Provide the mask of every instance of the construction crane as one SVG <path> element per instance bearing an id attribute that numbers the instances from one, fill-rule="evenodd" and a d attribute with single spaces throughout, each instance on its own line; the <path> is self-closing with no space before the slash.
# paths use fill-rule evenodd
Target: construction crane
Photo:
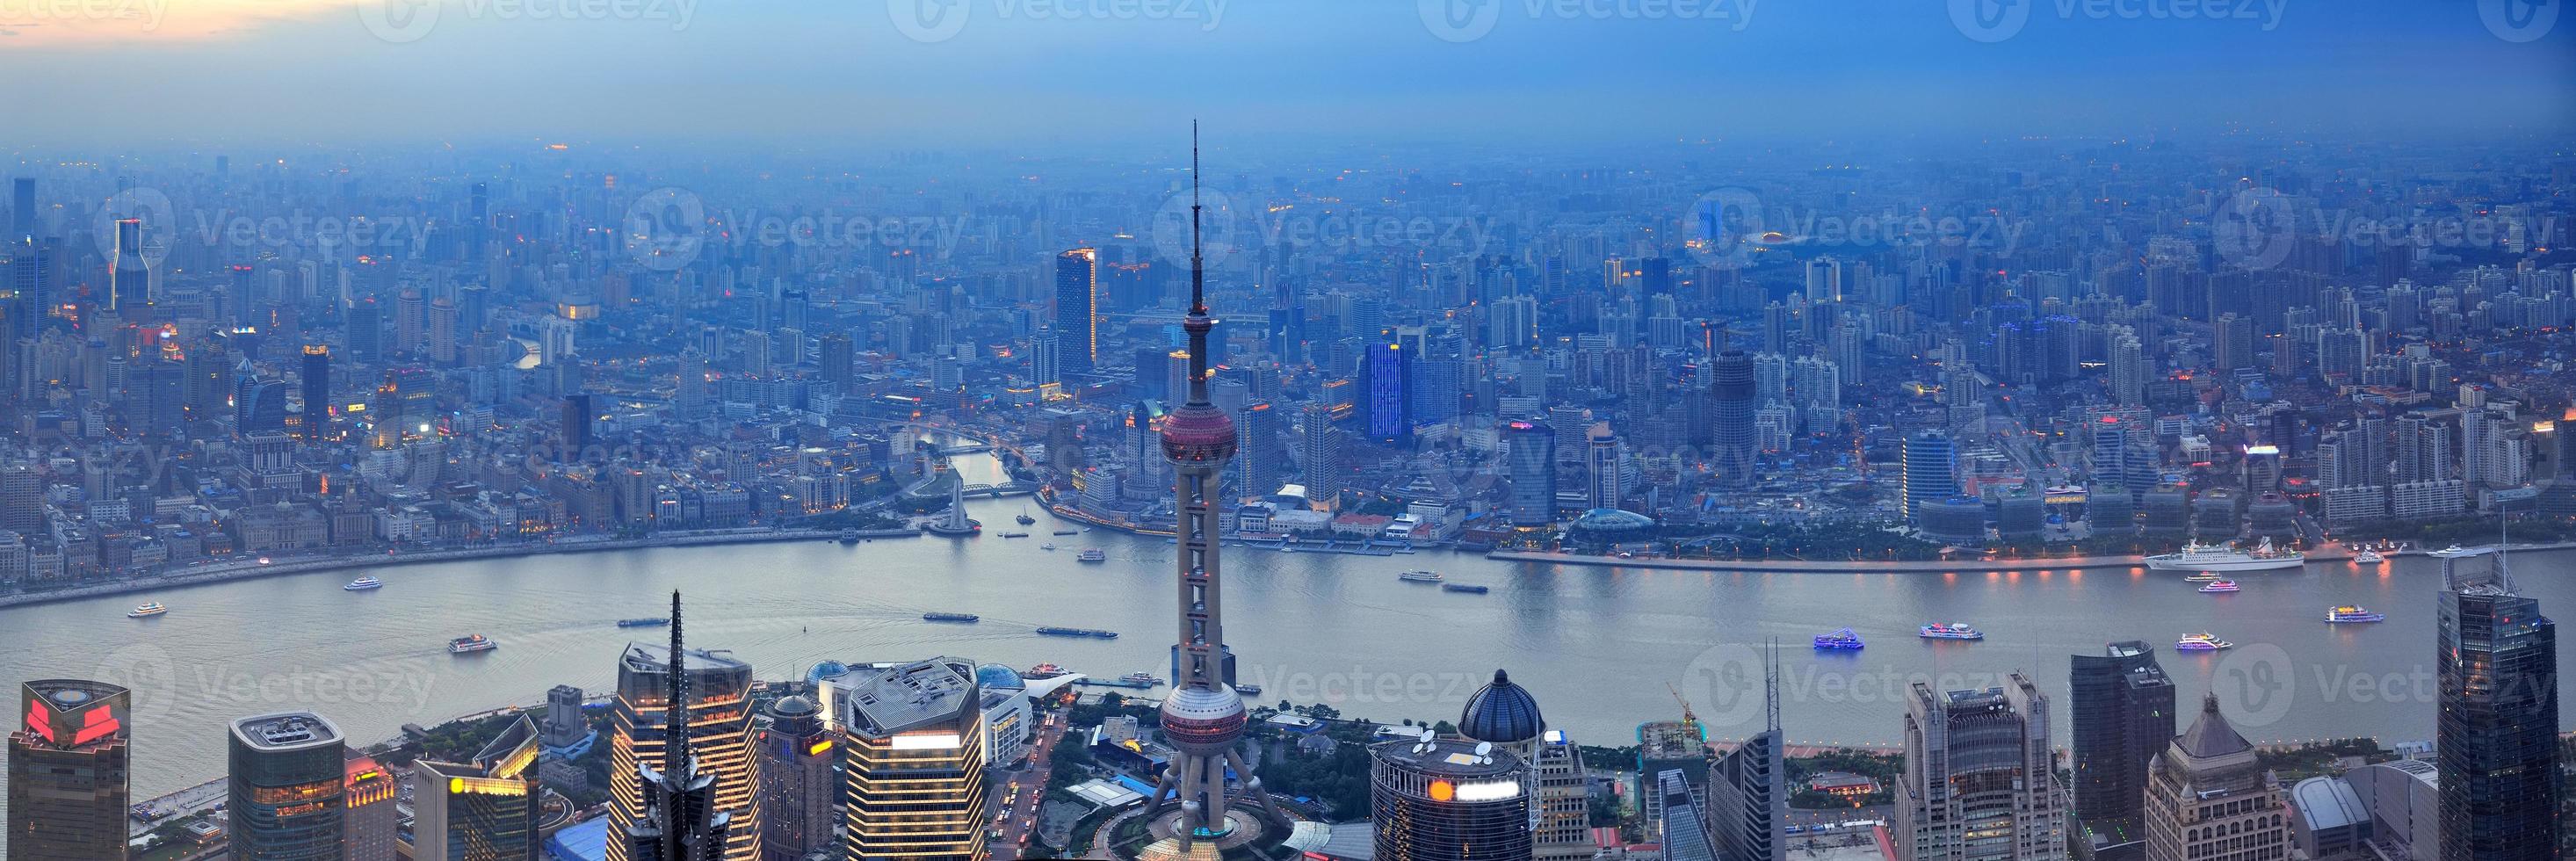
<path id="1" fill-rule="evenodd" d="M 1684 722 L 1696 724 L 1697 720 L 1693 709 L 1691 705 L 1672 683 L 1668 681 L 1667 686 L 1673 697 L 1682 707 Z"/>

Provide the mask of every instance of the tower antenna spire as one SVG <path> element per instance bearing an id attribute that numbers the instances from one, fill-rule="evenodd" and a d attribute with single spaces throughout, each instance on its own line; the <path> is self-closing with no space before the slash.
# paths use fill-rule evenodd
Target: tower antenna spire
<path id="1" fill-rule="evenodd" d="M 1190 314 L 1203 316 L 1207 312 L 1203 289 L 1203 267 L 1201 249 L 1201 215 L 1199 137 L 1197 120 L 1192 121 L 1192 167 L 1191 171 L 1192 189 L 1191 219 L 1192 239 L 1191 270 L 1192 301 Z"/>

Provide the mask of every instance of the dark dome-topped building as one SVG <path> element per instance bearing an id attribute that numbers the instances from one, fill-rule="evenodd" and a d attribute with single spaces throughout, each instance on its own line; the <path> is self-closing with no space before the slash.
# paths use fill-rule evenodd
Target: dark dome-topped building
<path id="1" fill-rule="evenodd" d="M 1524 688 L 1510 681 L 1505 671 L 1497 669 L 1491 682 L 1471 695 L 1465 704 L 1458 722 L 1458 732 L 1466 737 L 1498 744 L 1513 744 L 1535 739 L 1545 726 L 1534 697 Z"/>

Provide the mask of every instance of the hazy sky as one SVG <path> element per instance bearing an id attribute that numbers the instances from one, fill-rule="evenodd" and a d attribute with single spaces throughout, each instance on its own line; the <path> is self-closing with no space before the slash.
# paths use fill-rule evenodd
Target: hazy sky
<path id="1" fill-rule="evenodd" d="M 2377 134 L 2564 134 L 2576 120 L 2575 0 L 1568 0 L 4 0 L 0 3 L 0 109 L 17 144 L 127 152 L 179 146 L 300 142 L 329 146 L 545 139 L 595 143 L 697 141 L 795 146 L 944 146 L 975 142 L 1036 150 L 1116 146 L 1194 114 L 1237 135 L 1281 141 L 1475 141 L 1592 144 L 1716 137 L 2201 132 L 2234 124 Z"/>

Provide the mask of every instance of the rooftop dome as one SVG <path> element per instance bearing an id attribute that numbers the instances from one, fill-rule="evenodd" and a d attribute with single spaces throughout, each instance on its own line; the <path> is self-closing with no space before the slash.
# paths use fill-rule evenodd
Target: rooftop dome
<path id="1" fill-rule="evenodd" d="M 1655 522 L 1652 518 L 1636 513 L 1613 508 L 1597 508 L 1587 511 L 1573 522 L 1576 528 L 1594 530 L 1623 530 L 1646 529 L 1653 527 Z"/>
<path id="2" fill-rule="evenodd" d="M 1509 680 L 1505 671 L 1497 669 L 1491 682 L 1471 695 L 1462 711 L 1458 724 L 1459 733 L 1473 739 L 1501 744 L 1523 742 L 1537 737 L 1544 726 L 1535 698 L 1526 690 Z"/>
<path id="3" fill-rule="evenodd" d="M 987 692 L 1005 692 L 1025 690 L 1026 684 L 1016 670 L 998 663 L 986 663 L 978 666 L 975 670 L 975 677 L 979 688 Z"/>
<path id="4" fill-rule="evenodd" d="M 775 702 L 770 709 L 774 716 L 785 718 L 802 717 L 816 715 L 819 711 L 816 705 L 811 699 L 798 695 L 790 695 Z"/>

